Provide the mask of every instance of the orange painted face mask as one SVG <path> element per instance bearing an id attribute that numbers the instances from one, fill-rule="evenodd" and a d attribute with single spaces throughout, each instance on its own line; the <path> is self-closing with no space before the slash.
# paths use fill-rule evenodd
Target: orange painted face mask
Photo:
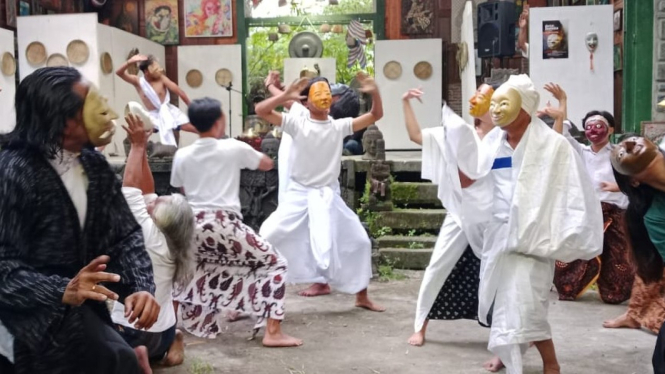
<path id="1" fill-rule="evenodd" d="M 315 107 L 320 110 L 326 110 L 330 108 L 332 104 L 332 97 L 331 92 L 329 86 L 326 82 L 320 81 L 311 85 L 308 97 L 309 102 Z"/>

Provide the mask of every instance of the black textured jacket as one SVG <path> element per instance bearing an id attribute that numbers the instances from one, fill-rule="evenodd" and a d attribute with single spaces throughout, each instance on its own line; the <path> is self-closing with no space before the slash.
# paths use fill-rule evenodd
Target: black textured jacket
<path id="1" fill-rule="evenodd" d="M 134 218 L 121 192 L 120 184 L 103 155 L 93 150 L 84 150 L 80 158 L 89 181 L 86 220 L 82 231 L 75 207 L 59 175 L 40 153 L 22 146 L 9 145 L 0 150 L 0 320 L 15 337 L 15 364 L 17 373 L 80 373 L 80 360 L 85 354 L 86 345 L 81 336 L 81 320 L 80 309 L 62 304 L 62 297 L 69 280 L 94 258 L 106 253 L 111 259 L 106 271 L 121 275 L 121 282 L 106 285 L 120 295 L 120 301 L 134 292 L 147 291 L 154 294 L 154 284 L 151 262 L 145 249 L 141 228 Z M 87 301 L 88 305 L 110 324 L 109 312 L 104 303 Z"/>

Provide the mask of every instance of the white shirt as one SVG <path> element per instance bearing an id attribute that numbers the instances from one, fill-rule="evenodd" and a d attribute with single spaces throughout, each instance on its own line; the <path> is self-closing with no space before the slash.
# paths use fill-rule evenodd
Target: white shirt
<path id="1" fill-rule="evenodd" d="M 513 178 L 513 172 L 512 157 L 515 150 L 511 147 L 506 138 L 506 134 L 503 134 L 503 138 L 495 159 L 491 172 L 492 177 L 494 181 L 494 199 L 492 212 L 494 217 L 503 221 L 508 221 L 510 213 L 510 208 L 512 203 L 515 185 Z"/>
<path id="2" fill-rule="evenodd" d="M 157 320 L 151 328 L 146 331 L 157 333 L 165 331 L 175 325 L 176 318 L 173 306 L 172 292 L 173 288 L 173 279 L 175 271 L 175 265 L 163 234 L 157 227 L 148 213 L 146 203 L 157 198 L 155 194 L 143 195 L 140 189 L 128 187 L 123 187 L 122 192 L 135 218 L 142 228 L 146 248 L 152 263 L 155 286 L 156 284 L 155 298 L 160 307 L 160 312 Z M 134 328 L 124 316 L 125 308 L 123 304 L 115 301 L 111 316 L 113 322 L 127 327 Z"/>
<path id="3" fill-rule="evenodd" d="M 246 143 L 233 139 L 198 138 L 192 145 L 179 149 L 174 156 L 171 178 L 171 185 L 177 188 L 183 187 L 188 200 L 194 211 L 209 210 L 225 210 L 241 214 L 241 206 L 239 197 L 240 175 L 241 169 L 257 169 L 264 154 L 255 150 Z"/>
<path id="4" fill-rule="evenodd" d="M 582 158 L 585 164 L 587 172 L 591 179 L 596 193 L 601 202 L 613 204 L 622 209 L 626 209 L 628 205 L 628 198 L 622 192 L 615 192 L 603 191 L 600 183 L 605 182 L 617 184 L 613 173 L 610 158 L 612 149 L 612 145 L 608 143 L 597 153 L 594 152 L 591 146 L 582 144 L 574 140 L 570 142 Z M 565 124 L 564 134 L 568 140 L 573 139 L 569 132 L 571 126 L 566 120 Z"/>
<path id="5" fill-rule="evenodd" d="M 321 121 L 311 119 L 309 113 L 305 116 L 288 114 L 282 114 L 282 130 L 293 138 L 290 158 L 293 162 L 290 171 L 292 180 L 306 187 L 321 187 L 333 185 L 338 182 L 342 152 L 340 145 L 345 137 L 353 134 L 352 123 L 352 118 L 334 120 L 328 116 L 328 120 Z"/>

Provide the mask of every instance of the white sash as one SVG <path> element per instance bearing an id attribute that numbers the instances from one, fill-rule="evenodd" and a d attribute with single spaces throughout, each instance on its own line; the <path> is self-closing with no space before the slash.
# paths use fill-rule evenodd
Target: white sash
<path id="1" fill-rule="evenodd" d="M 163 144 L 177 146 L 176 140 L 172 130 L 177 128 L 176 121 L 171 112 L 169 107 L 170 97 L 170 92 L 166 89 L 166 95 L 163 103 L 160 101 L 158 96 L 154 89 L 144 77 L 140 77 L 139 80 L 142 91 L 154 107 L 157 108 L 158 116 L 158 120 L 156 124 L 159 130 L 160 140 Z"/>

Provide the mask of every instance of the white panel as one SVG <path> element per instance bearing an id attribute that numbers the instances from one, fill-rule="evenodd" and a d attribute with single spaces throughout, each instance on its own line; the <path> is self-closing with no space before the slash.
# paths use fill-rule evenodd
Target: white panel
<path id="1" fill-rule="evenodd" d="M 375 48 L 375 77 L 383 99 L 384 116 L 378 123 L 385 140 L 386 150 L 419 149 L 418 145 L 410 141 L 405 126 L 401 98 L 408 89 L 421 87 L 424 92 L 422 99 L 422 104 L 415 99 L 412 103 L 413 109 L 422 128 L 440 126 L 442 99 L 441 93 L 442 81 L 442 39 L 415 39 L 413 40 L 399 40 L 377 41 Z M 402 74 L 397 80 L 387 79 L 383 73 L 384 65 L 390 61 L 398 61 L 402 67 Z M 426 80 L 422 80 L 414 75 L 414 66 L 421 61 L 428 61 L 432 66 L 432 75 Z"/>
<path id="2" fill-rule="evenodd" d="M 138 48 L 141 55 L 154 55 L 163 67 L 165 64 L 165 48 L 161 45 L 139 36 L 124 31 L 119 29 L 102 25 L 98 25 L 100 29 L 107 29 L 110 33 L 110 38 L 107 43 L 100 43 L 103 45 L 102 50 L 110 53 L 113 61 L 113 71 L 110 75 L 105 76 L 100 72 L 104 79 L 113 79 L 113 93 L 111 101 L 113 104 L 113 108 L 121 118 L 117 121 L 118 127 L 115 134 L 113 143 L 105 148 L 105 154 L 114 153 L 121 156 L 125 155 L 123 141 L 126 137 L 126 132 L 119 126 L 125 123 L 124 118 L 124 109 L 128 101 L 133 101 L 142 102 L 134 86 L 130 85 L 115 74 L 115 72 L 121 65 L 125 63 L 129 52 L 134 48 Z M 151 141 L 159 141 L 159 135 L 152 135 Z M 99 54 L 95 59 L 99 65 Z"/>
<path id="3" fill-rule="evenodd" d="M 73 40 L 79 39 L 85 42 L 89 48 L 90 56 L 87 62 L 82 65 L 71 65 L 80 71 L 85 78 L 97 85 L 99 74 L 97 27 L 97 13 L 83 14 L 47 15 L 17 17 L 18 47 L 18 56 L 20 76 L 21 80 L 36 70 L 46 65 L 33 66 L 28 63 L 25 54 L 27 45 L 34 41 L 39 41 L 46 47 L 47 55 L 59 53 L 66 57 L 66 46 Z"/>
<path id="4" fill-rule="evenodd" d="M 3 118 L 0 122 L 0 133 L 5 133 L 13 130 L 16 120 L 15 109 L 14 107 L 16 87 L 15 79 L 15 75 L 7 76 L 0 73 L 0 118 Z M 14 32 L 9 30 L 0 29 L 0 58 L 6 51 L 14 55 Z"/>
<path id="5" fill-rule="evenodd" d="M 313 65 L 318 64 L 321 71 L 321 76 L 327 78 L 330 83 L 336 83 L 336 60 L 333 58 L 284 58 L 284 84 L 288 85 L 300 77 L 300 73 L 304 68 L 308 68 L 310 70 L 315 70 Z"/>
<path id="6" fill-rule="evenodd" d="M 558 83 L 568 94 L 568 118 L 580 128 L 582 124 L 581 120 L 589 110 L 605 110 L 613 114 L 614 99 L 613 58 L 613 5 L 602 6 L 586 6 L 539 8 L 531 8 L 529 25 L 530 55 L 530 74 L 535 85 L 541 95 L 541 107 L 549 100 L 556 106 L 556 100 L 542 87 L 549 82 Z M 543 21 L 561 20 L 564 26 L 567 24 L 566 36 L 568 41 L 569 57 L 565 59 L 543 59 L 543 46 L 542 33 Z M 597 32 L 599 44 L 593 58 L 594 70 L 590 71 L 590 54 L 586 47 L 585 38 L 588 32 Z"/>
<path id="7" fill-rule="evenodd" d="M 204 97 L 210 97 L 221 101 L 223 110 L 227 117 L 227 135 L 234 137 L 241 135 L 243 127 L 242 109 L 244 104 L 242 94 L 238 91 L 242 91 L 241 45 L 208 45 L 204 46 L 178 46 L 178 69 L 179 85 L 187 94 L 191 100 Z M 237 91 L 230 91 L 216 83 L 215 78 L 216 71 L 223 68 L 230 70 L 233 76 L 232 89 Z M 196 68 L 202 73 L 203 79 L 202 85 L 194 89 L 188 85 L 185 78 L 188 71 Z M 197 138 L 194 134 L 181 132 L 181 147 L 189 144 Z M 180 100 L 180 107 L 183 111 L 187 112 L 187 106 Z M 229 100 L 232 102 L 231 114 L 229 117 Z"/>

